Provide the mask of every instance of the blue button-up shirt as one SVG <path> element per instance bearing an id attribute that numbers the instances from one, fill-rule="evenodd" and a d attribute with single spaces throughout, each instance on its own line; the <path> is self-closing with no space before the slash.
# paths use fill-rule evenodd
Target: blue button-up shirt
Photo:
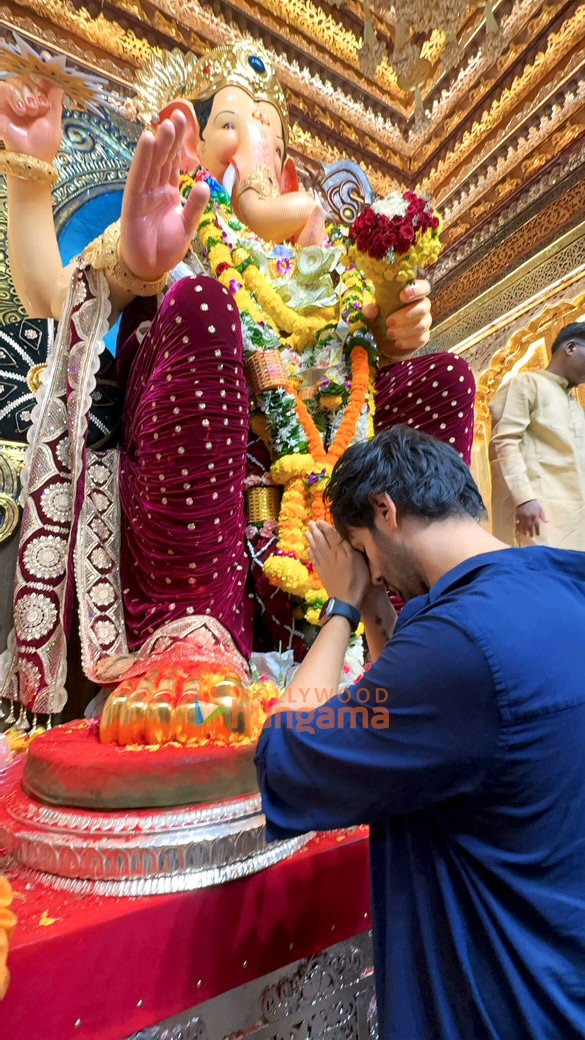
<path id="1" fill-rule="evenodd" d="M 276 717 L 263 730 L 256 762 L 270 840 L 307 831 L 370 823 L 372 890 L 379 1018 L 383 1040 L 575 1040 L 585 1038 L 585 554 L 529 547 L 499 551 L 467 559 L 402 611 L 393 639 L 361 681 L 308 716 L 298 713 Z"/>

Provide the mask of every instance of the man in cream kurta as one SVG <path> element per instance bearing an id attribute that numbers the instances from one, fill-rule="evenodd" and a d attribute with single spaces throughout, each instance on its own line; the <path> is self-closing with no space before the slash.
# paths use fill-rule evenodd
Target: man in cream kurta
<path id="1" fill-rule="evenodd" d="M 551 362 L 547 370 L 521 373 L 500 390 L 491 404 L 492 428 L 490 455 L 492 474 L 492 523 L 495 536 L 511 544 L 525 545 L 538 544 L 559 548 L 585 551 L 585 412 L 574 396 L 574 387 L 585 382 L 585 323 L 574 323 L 561 331 L 554 342 Z"/>

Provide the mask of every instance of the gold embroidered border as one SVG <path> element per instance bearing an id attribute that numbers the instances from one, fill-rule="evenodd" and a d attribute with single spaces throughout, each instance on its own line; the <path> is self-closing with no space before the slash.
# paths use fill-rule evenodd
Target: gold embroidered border
<path id="1" fill-rule="evenodd" d="M 124 616 L 120 572 L 120 513 L 118 479 L 119 462 L 117 449 L 102 452 L 87 451 L 86 483 L 75 551 L 75 567 L 80 626 L 80 634 L 84 674 L 96 681 L 99 663 L 108 655 L 124 656 L 128 654 Z"/>

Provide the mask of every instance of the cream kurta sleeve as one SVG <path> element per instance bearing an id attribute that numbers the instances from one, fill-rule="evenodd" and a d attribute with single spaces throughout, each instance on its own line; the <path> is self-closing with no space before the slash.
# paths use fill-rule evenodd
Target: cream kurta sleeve
<path id="1" fill-rule="evenodd" d="M 490 450 L 492 468 L 496 467 L 516 507 L 528 501 L 538 498 L 530 482 L 522 447 L 524 436 L 531 422 L 531 412 L 536 399 L 536 388 L 533 380 L 529 374 L 524 374 L 513 379 L 495 395 L 490 408 L 493 423 Z"/>

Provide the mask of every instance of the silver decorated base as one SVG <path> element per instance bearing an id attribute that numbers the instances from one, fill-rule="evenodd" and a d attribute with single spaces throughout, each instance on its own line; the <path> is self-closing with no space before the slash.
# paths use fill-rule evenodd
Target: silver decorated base
<path id="1" fill-rule="evenodd" d="M 49 807 L 29 798 L 20 787 L 20 776 L 14 777 L 0 814 L 0 844 L 6 848 L 20 865 L 33 871 L 37 879 L 56 888 L 73 892 L 115 896 L 142 896 L 195 890 L 249 875 L 276 863 L 300 849 L 312 835 L 268 844 L 265 840 L 265 819 L 260 810 L 260 796 L 245 797 L 194 808 L 107 812 Z"/>

